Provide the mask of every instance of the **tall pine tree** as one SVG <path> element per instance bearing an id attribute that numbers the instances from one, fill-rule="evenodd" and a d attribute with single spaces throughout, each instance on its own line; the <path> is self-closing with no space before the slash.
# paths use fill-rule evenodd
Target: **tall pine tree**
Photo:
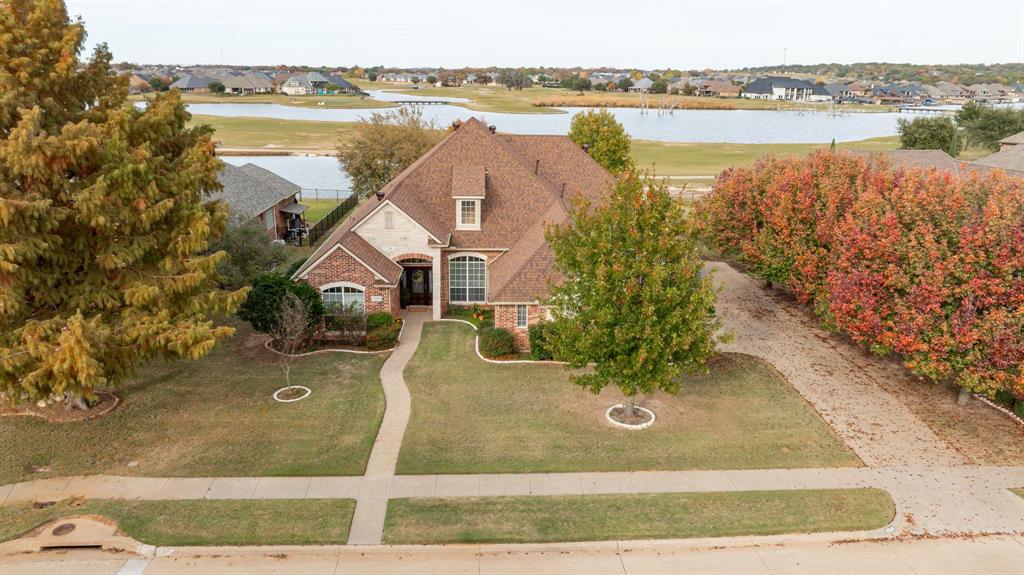
<path id="1" fill-rule="evenodd" d="M 205 203 L 204 193 L 216 189 L 218 165 L 208 129 L 186 127 L 189 116 L 176 93 L 155 98 L 144 111 L 127 102 L 127 81 L 111 70 L 111 53 L 101 44 L 85 63 L 79 58 L 86 35 L 82 21 L 70 21 L 60 0 L 5 0 L 0 3 L 0 390 L 14 399 L 67 393 L 70 405 L 81 406 L 97 389 L 118 384 L 141 361 L 156 357 L 199 358 L 233 330 L 213 325 L 208 314 L 233 311 L 244 298 L 244 291 L 224 292 L 212 288 L 222 253 L 206 254 L 209 241 L 223 234 L 227 208 Z"/>

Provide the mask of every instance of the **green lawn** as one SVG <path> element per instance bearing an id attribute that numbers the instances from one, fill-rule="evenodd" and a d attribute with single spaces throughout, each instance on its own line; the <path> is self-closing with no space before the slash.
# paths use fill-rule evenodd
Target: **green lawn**
<path id="1" fill-rule="evenodd" d="M 305 197 L 301 199 L 301 203 L 310 206 L 303 214 L 306 222 L 311 226 L 323 219 L 327 214 L 337 207 L 340 202 L 333 199 L 317 199 L 310 197 Z"/>
<path id="2" fill-rule="evenodd" d="M 382 357 L 347 354 L 323 354 L 294 361 L 291 382 L 312 388 L 309 398 L 290 404 L 275 402 L 270 395 L 285 383 L 277 358 L 261 346 L 265 338 L 239 323 L 239 332 L 200 361 L 156 362 L 142 369 L 133 382 L 122 389 L 122 404 L 105 416 L 80 423 L 53 424 L 34 417 L 1 417 L 0 430 L 4 446 L 0 453 L 0 484 L 54 476 L 103 473 L 146 476 L 253 476 L 362 475 L 384 410 L 384 397 L 378 378 Z M 31 473 L 30 465 L 52 467 L 48 473 Z"/>
<path id="3" fill-rule="evenodd" d="M 394 107 L 394 105 L 356 94 L 324 95 L 311 95 L 295 96 L 283 94 L 257 94 L 241 95 L 219 94 L 201 94 L 187 93 L 182 95 L 182 100 L 186 103 L 217 103 L 240 104 L 252 103 L 285 105 L 299 107 L 322 108 L 342 108 L 357 109 Z M 130 100 L 140 101 L 152 95 L 131 95 Z"/>
<path id="4" fill-rule="evenodd" d="M 232 117 L 201 115 L 192 115 L 192 123 L 210 125 L 215 129 L 214 140 L 219 147 L 256 149 L 262 148 L 270 152 L 280 149 L 334 150 L 339 142 L 355 123 L 326 121 L 292 120 L 252 117 Z"/>
<path id="5" fill-rule="evenodd" d="M 743 492 L 523 497 L 396 499 L 389 502 L 383 542 L 390 544 L 493 543 L 525 543 L 710 537 L 863 530 L 880 528 L 888 524 L 894 516 L 894 503 L 885 491 L 874 489 L 765 491 Z"/>
<path id="6" fill-rule="evenodd" d="M 324 500 L 185 500 L 163 501 L 87 500 L 66 500 L 44 509 L 34 509 L 31 504 L 0 507 L 0 541 L 15 538 L 50 520 L 69 515 L 100 515 L 116 521 L 119 529 L 131 537 L 144 543 L 163 546 L 208 545 L 285 545 L 345 544 L 356 502 L 344 499 Z"/>
<path id="7" fill-rule="evenodd" d="M 775 369 L 764 362 L 748 356 L 728 354 L 719 357 L 706 376 L 687 377 L 679 397 L 660 394 L 639 401 L 656 412 L 658 419 L 653 427 L 640 433 L 614 428 L 604 418 L 605 409 L 622 398 L 617 390 L 607 389 L 599 397 L 571 384 L 563 367 L 548 365 L 498 365 L 481 362 L 473 351 L 473 328 L 450 321 L 426 324 L 420 346 L 404 374 L 412 395 L 412 414 L 400 455 L 398 473 L 407 474 L 775 468 L 857 466 L 859 461 Z"/>

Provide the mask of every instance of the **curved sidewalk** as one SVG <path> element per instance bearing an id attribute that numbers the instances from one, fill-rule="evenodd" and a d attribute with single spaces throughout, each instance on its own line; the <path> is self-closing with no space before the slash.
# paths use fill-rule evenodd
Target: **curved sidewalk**
<path id="1" fill-rule="evenodd" d="M 411 397 L 402 373 L 418 347 L 423 325 L 430 317 L 428 313 L 418 312 L 406 312 L 401 316 L 405 324 L 400 343 L 384 363 L 380 372 L 381 383 L 385 393 L 386 404 L 385 413 L 371 451 L 364 478 L 356 478 L 359 489 L 356 496 L 357 502 L 349 537 L 349 544 L 381 544 L 391 480 L 394 476 L 400 450 L 411 412 Z"/>

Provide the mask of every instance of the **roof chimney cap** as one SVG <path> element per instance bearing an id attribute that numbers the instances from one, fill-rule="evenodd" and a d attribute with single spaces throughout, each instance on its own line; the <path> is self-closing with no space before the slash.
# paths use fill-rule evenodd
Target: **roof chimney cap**
<path id="1" fill-rule="evenodd" d="M 457 119 L 452 122 L 451 126 L 454 130 L 458 130 L 462 125 L 462 121 L 459 119 Z"/>
<path id="2" fill-rule="evenodd" d="M 494 125 L 490 125 L 488 128 L 490 132 L 490 133 L 495 134 L 496 132 L 496 126 Z"/>
<path id="3" fill-rule="evenodd" d="M 376 197 L 378 201 L 379 202 L 383 200 L 385 196 L 385 192 L 381 189 L 377 191 L 376 192 Z"/>
<path id="4" fill-rule="evenodd" d="M 590 147 L 589 143 L 585 143 L 582 145 L 582 149 L 587 153 L 589 153 L 589 149 Z"/>

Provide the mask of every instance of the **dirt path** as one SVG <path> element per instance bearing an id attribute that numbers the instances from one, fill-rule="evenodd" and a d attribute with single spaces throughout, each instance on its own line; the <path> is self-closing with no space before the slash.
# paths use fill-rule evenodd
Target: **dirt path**
<path id="1" fill-rule="evenodd" d="M 755 280 L 719 261 L 708 264 L 715 270 L 716 283 L 722 286 L 716 307 L 726 329 L 734 335 L 733 342 L 722 347 L 726 350 L 754 355 L 771 362 L 835 430 L 868 466 L 904 467 L 909 466 L 960 465 L 967 463 L 964 458 L 939 437 L 900 401 L 881 387 L 877 382 L 894 377 L 905 377 L 885 362 L 866 361 L 861 351 L 852 346 L 836 341 L 800 311 L 774 297 Z"/>

